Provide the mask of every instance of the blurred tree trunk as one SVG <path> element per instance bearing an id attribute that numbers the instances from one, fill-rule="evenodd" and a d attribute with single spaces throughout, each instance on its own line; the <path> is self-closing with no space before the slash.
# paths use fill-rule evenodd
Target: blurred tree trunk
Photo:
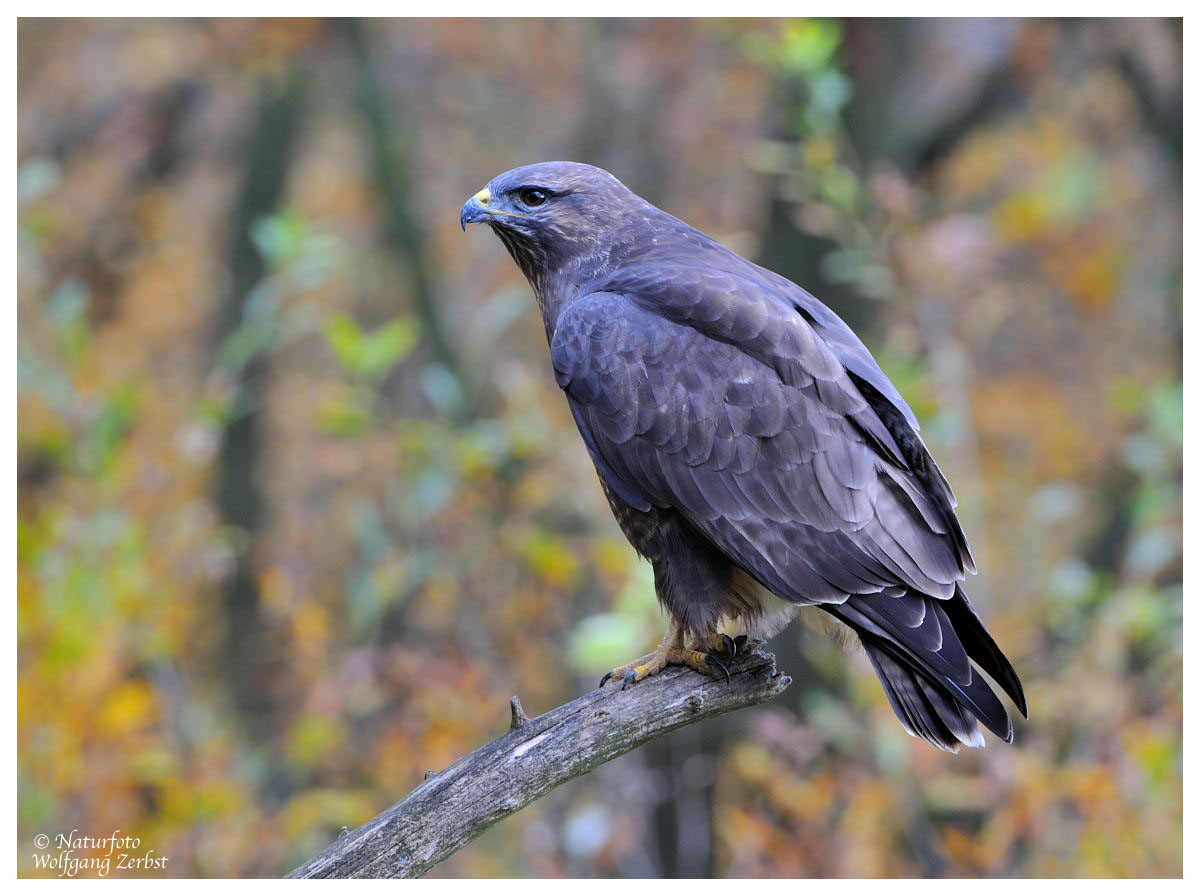
<path id="1" fill-rule="evenodd" d="M 259 532 L 263 522 L 263 501 L 260 480 L 262 429 L 261 409 L 265 399 L 269 369 L 267 356 L 260 351 L 241 368 L 215 470 L 215 503 L 223 521 L 241 533 L 235 572 L 224 595 L 225 673 L 233 701 L 253 736 L 270 731 L 271 711 L 279 709 L 271 681 L 282 663 L 282 653 L 262 616 L 257 576 Z M 217 313 L 214 336 L 218 347 L 242 325 L 253 291 L 265 274 L 264 260 L 252 241 L 253 223 L 275 211 L 281 201 L 305 103 L 307 77 L 302 69 L 296 66 L 280 81 L 266 80 L 261 87 L 256 114 L 242 154 L 244 170 L 230 219 L 225 255 L 228 284 Z"/>
<path id="2" fill-rule="evenodd" d="M 613 63 L 623 47 L 642 38 L 645 31 L 662 25 L 649 20 L 601 18 L 580 23 L 587 40 L 580 40 L 581 69 L 584 75 L 582 105 L 587 111 L 575 140 L 573 152 L 575 158 L 621 174 L 624 182 L 636 193 L 656 205 L 662 204 L 670 163 L 668 152 L 654 134 L 638 126 L 654 118 L 656 112 L 669 104 L 672 94 L 680 89 L 679 75 L 669 69 L 646 71 L 645 78 L 634 87 L 616 83 L 617 71 Z"/>
<path id="3" fill-rule="evenodd" d="M 397 104 L 385 99 L 370 43 L 359 18 L 337 19 L 337 25 L 349 44 L 356 82 L 356 98 L 361 113 L 385 245 L 388 250 L 402 265 L 408 277 L 411 300 L 434 358 L 454 379 L 461 397 L 457 417 L 466 421 L 475 415 L 473 392 L 462 358 L 441 313 L 442 304 L 436 275 L 431 262 L 427 236 L 421 212 L 413 203 L 420 190 L 413 189 L 412 154 L 415 139 Z"/>
<path id="4" fill-rule="evenodd" d="M 806 288 L 837 314 L 870 345 L 879 333 L 878 303 L 862 295 L 849 284 L 830 281 L 822 271 L 821 260 L 839 246 L 835 241 L 806 232 L 798 227 L 793 216 L 796 204 L 782 195 L 778 185 L 773 185 L 755 262 Z M 788 123 L 802 118 L 807 96 L 806 91 L 783 72 L 778 72 L 770 91 L 775 99 L 768 105 L 772 115 L 763 128 L 768 139 L 784 142 L 795 142 L 800 135 Z"/>

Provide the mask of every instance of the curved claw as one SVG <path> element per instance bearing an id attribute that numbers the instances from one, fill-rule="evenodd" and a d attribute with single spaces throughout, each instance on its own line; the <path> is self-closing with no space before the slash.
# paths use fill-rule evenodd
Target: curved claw
<path id="1" fill-rule="evenodd" d="M 605 673 L 600 682 L 597 689 L 601 689 L 612 677 L 612 671 Z"/>
<path id="2" fill-rule="evenodd" d="M 636 670 L 631 669 L 623 676 L 621 689 L 622 691 L 626 690 L 628 686 L 636 681 Z"/>
<path id="3" fill-rule="evenodd" d="M 721 636 L 725 653 L 732 659 L 736 657 L 738 650 L 737 642 L 727 634 L 723 633 Z"/>
<path id="4" fill-rule="evenodd" d="M 705 653 L 705 661 L 716 666 L 724 675 L 728 685 L 730 682 L 730 675 L 727 668 L 723 662 L 711 653 Z"/>

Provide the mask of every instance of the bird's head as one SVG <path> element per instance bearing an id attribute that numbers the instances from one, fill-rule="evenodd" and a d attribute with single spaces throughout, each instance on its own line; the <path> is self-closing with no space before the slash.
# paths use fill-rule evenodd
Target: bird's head
<path id="1" fill-rule="evenodd" d="M 648 224 L 651 213 L 657 211 L 604 170 L 585 164 L 561 161 L 540 163 L 516 168 L 496 177 L 464 204 L 459 218 L 464 230 L 469 223 L 482 222 L 492 227 L 536 290 L 540 290 L 547 277 L 557 271 L 595 261 L 600 254 L 611 254 L 614 247 L 632 238 L 640 223 Z"/>

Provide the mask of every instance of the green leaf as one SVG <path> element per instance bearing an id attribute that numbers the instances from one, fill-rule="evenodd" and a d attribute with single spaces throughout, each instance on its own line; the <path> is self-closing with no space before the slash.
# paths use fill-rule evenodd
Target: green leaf
<path id="1" fill-rule="evenodd" d="M 851 98 L 853 91 L 850 80 L 840 72 L 835 70 L 825 70 L 813 77 L 809 85 L 811 99 L 814 104 L 835 115 L 840 112 L 843 107 Z"/>
<path id="2" fill-rule="evenodd" d="M 251 228 L 251 238 L 260 253 L 272 268 L 281 267 L 301 254 L 308 232 L 307 222 L 301 214 L 294 209 L 287 209 L 279 214 L 267 216 L 255 221 Z"/>
<path id="3" fill-rule="evenodd" d="M 60 347 L 69 360 L 76 360 L 86 346 L 90 334 L 86 313 L 87 307 L 90 297 L 88 288 L 82 281 L 76 278 L 65 279 L 47 300 L 48 315 L 54 326 Z"/>
<path id="4" fill-rule="evenodd" d="M 782 33 L 778 50 L 778 58 L 782 67 L 793 73 L 814 73 L 829 66 L 841 42 L 840 27 L 832 21 L 811 19 L 796 19 L 788 22 Z"/>
<path id="5" fill-rule="evenodd" d="M 613 613 L 604 613 L 585 618 L 578 623 L 568 642 L 568 663 L 581 674 L 592 674 L 595 670 L 611 668 L 643 652 L 646 647 L 643 627 L 638 620 L 623 614 Z"/>
<path id="6" fill-rule="evenodd" d="M 338 361 L 347 371 L 354 372 L 357 368 L 357 362 L 361 351 L 362 335 L 357 325 L 347 314 L 335 314 L 329 318 L 325 326 L 325 335 Z"/>
<path id="7" fill-rule="evenodd" d="M 410 353 L 419 340 L 419 326 L 416 320 L 408 315 L 399 316 L 371 333 L 364 333 L 350 317 L 344 314 L 336 314 L 328 320 L 325 327 L 325 335 L 340 364 L 350 374 L 370 380 L 381 379 L 397 363 Z"/>
<path id="8" fill-rule="evenodd" d="M 78 468 L 89 474 L 103 473 L 111 463 L 130 428 L 136 415 L 139 398 L 136 387 L 130 383 L 124 383 L 109 396 L 76 446 L 75 458 Z"/>
<path id="9" fill-rule="evenodd" d="M 419 328 L 415 319 L 410 316 L 400 316 L 368 335 L 362 340 L 358 362 L 358 369 L 361 374 L 369 378 L 378 378 L 383 376 L 397 363 L 409 354 L 418 342 Z"/>

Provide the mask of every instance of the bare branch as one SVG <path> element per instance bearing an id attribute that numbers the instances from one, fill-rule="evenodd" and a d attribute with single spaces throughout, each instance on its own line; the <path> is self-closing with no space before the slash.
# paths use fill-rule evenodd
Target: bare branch
<path id="1" fill-rule="evenodd" d="M 731 663 L 729 683 L 723 677 L 706 679 L 692 671 L 676 666 L 623 691 L 612 683 L 534 719 L 527 718 L 516 696 L 511 702 L 511 730 L 436 774 L 430 774 L 416 790 L 371 821 L 341 837 L 326 850 L 289 874 L 288 878 L 419 877 L 492 826 L 567 781 L 672 730 L 731 711 L 769 701 L 783 691 L 792 680 L 777 670 L 773 655 L 749 652 Z"/>

